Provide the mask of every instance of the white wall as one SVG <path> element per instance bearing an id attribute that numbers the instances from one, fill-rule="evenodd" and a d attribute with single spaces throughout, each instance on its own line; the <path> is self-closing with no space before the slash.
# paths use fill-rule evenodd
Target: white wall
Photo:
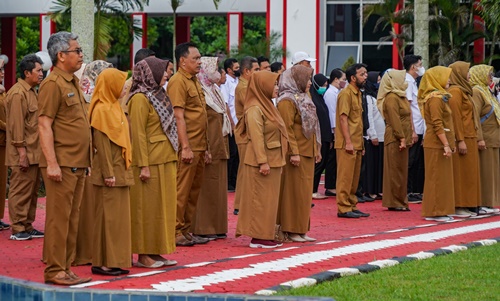
<path id="1" fill-rule="evenodd" d="M 312 57 L 316 58 L 316 50 L 318 46 L 316 40 L 317 36 L 316 31 L 316 0 L 310 0 L 306 1 L 302 0 L 287 0 L 287 32 L 286 45 L 290 55 L 287 58 L 287 68 L 291 66 L 291 59 L 294 53 L 298 51 L 303 51 L 307 53 Z M 312 64 L 315 69 L 316 68 L 315 64 Z"/>

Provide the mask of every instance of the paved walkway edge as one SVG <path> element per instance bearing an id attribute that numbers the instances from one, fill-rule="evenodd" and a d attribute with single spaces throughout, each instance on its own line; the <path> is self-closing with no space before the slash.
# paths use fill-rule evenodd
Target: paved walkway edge
<path id="1" fill-rule="evenodd" d="M 497 238 L 475 241 L 471 243 L 460 245 L 450 245 L 450 246 L 428 251 L 425 251 L 400 257 L 396 257 L 391 259 L 374 261 L 366 264 L 349 267 L 335 269 L 311 275 L 311 276 L 288 281 L 272 287 L 255 292 L 256 295 L 272 295 L 278 292 L 306 286 L 312 286 L 327 281 L 331 281 L 343 277 L 371 272 L 410 261 L 428 259 L 440 255 L 444 255 L 458 252 L 481 246 L 493 245 L 500 242 L 500 237 Z"/>

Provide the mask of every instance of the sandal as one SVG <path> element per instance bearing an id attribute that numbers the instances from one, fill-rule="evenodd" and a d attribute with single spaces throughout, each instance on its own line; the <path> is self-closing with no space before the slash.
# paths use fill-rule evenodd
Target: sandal
<path id="1" fill-rule="evenodd" d="M 410 208 L 402 207 L 389 207 L 388 210 L 391 211 L 411 211 Z"/>

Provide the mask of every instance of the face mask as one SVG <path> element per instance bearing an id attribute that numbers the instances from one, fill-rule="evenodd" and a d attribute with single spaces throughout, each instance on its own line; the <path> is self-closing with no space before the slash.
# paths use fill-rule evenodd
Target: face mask
<path id="1" fill-rule="evenodd" d="M 320 87 L 317 89 L 316 90 L 320 96 L 321 95 L 322 95 L 326 92 L 327 88 L 325 87 Z"/>
<path id="2" fill-rule="evenodd" d="M 240 77 L 240 71 L 238 70 L 233 70 L 234 76 L 236 77 Z"/>
<path id="3" fill-rule="evenodd" d="M 340 87 L 340 89 L 346 88 L 344 87 L 347 85 L 347 81 L 340 81 L 339 85 Z"/>
<path id="4" fill-rule="evenodd" d="M 425 72 L 425 68 L 423 67 L 419 67 L 417 70 L 417 75 L 419 76 L 423 76 Z"/>

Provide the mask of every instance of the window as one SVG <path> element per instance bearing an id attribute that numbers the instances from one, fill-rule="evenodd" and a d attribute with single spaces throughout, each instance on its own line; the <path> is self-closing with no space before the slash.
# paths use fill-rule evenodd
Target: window
<path id="1" fill-rule="evenodd" d="M 326 73 L 324 74 L 329 74 L 330 71 L 335 68 L 342 68 L 345 62 L 352 56 L 356 63 L 359 59 L 359 45 L 344 46 L 340 46 L 334 45 L 332 46 L 328 46 L 327 56 Z"/>
<path id="2" fill-rule="evenodd" d="M 326 23 L 327 27 L 326 38 L 327 42 L 335 42 L 358 41 L 360 40 L 360 29 L 359 18 L 356 12 L 360 5 L 354 4 L 327 4 L 327 10 Z"/>
<path id="3" fill-rule="evenodd" d="M 362 62 L 368 66 L 368 71 L 383 71 L 387 69 L 392 67 L 392 45 L 384 45 L 380 47 L 375 45 L 363 45 L 363 58 Z"/>

